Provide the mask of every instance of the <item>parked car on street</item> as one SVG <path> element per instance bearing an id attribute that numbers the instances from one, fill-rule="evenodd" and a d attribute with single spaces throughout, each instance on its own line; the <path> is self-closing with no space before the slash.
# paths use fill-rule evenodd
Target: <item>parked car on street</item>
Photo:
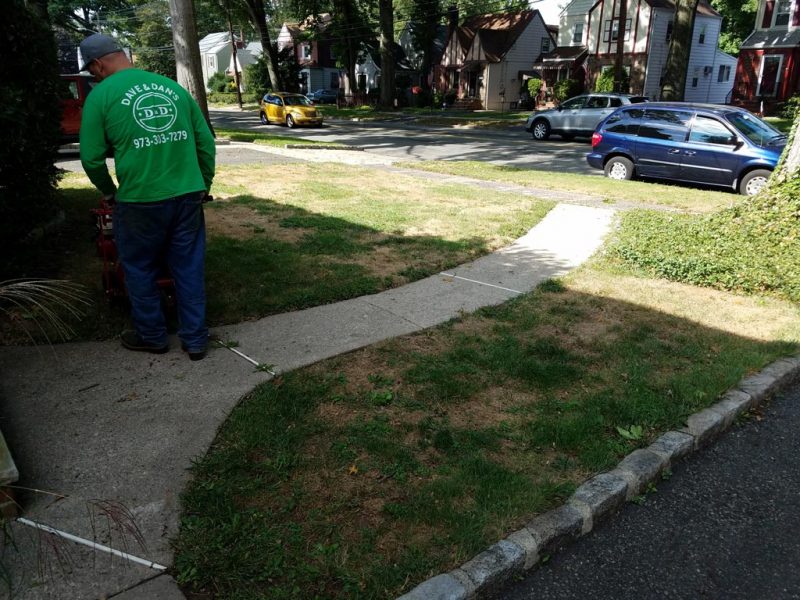
<path id="1" fill-rule="evenodd" d="M 290 128 L 300 125 L 308 125 L 321 126 L 323 122 L 323 117 L 306 96 L 297 93 L 277 92 L 267 93 L 261 100 L 259 109 L 261 124 L 268 125 L 273 123 L 284 124 Z"/>
<path id="2" fill-rule="evenodd" d="M 86 74 L 61 74 L 61 80 L 64 86 L 64 95 L 61 101 L 61 137 L 63 142 L 78 141 L 84 103 L 95 82 L 93 76 Z"/>
<path id="3" fill-rule="evenodd" d="M 788 137 L 746 110 L 729 106 L 660 102 L 620 108 L 605 119 L 592 136 L 592 152 L 587 155 L 587 161 L 594 168 L 603 169 L 608 177 L 619 180 L 628 180 L 635 176 L 728 187 L 745 195 L 756 195 L 766 184 L 786 144 Z"/>
<path id="4" fill-rule="evenodd" d="M 306 95 L 314 104 L 335 104 L 337 100 L 338 92 L 333 90 L 318 89 Z"/>
<path id="5" fill-rule="evenodd" d="M 625 105 L 646 102 L 647 98 L 643 96 L 609 93 L 594 93 L 580 95 L 565 101 L 554 108 L 532 113 L 528 118 L 526 124 L 526 131 L 530 132 L 535 140 L 542 141 L 548 139 L 551 134 L 558 134 L 564 139 L 569 140 L 576 136 L 591 136 L 598 124 L 615 110 Z"/>

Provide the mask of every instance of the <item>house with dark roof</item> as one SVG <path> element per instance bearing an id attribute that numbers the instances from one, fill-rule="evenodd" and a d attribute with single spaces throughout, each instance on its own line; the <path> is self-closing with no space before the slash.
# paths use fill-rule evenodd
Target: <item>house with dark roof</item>
<path id="1" fill-rule="evenodd" d="M 408 66 L 420 75 L 423 67 L 423 53 L 417 46 L 414 39 L 414 30 L 415 24 L 412 22 L 407 22 L 401 31 L 398 39 L 398 43 L 404 53 Z M 435 35 L 431 41 L 431 56 L 430 61 L 431 71 L 433 66 L 439 64 L 448 39 L 448 28 L 444 25 L 437 25 Z M 418 76 L 413 82 L 414 85 L 421 84 Z M 428 80 L 426 85 L 430 86 L 432 82 Z"/>
<path id="2" fill-rule="evenodd" d="M 629 92 L 647 96 L 651 99 L 659 99 L 673 27 L 675 12 L 675 0 L 628 0 L 625 23 L 621 25 L 619 1 L 611 0 L 572 0 L 561 12 L 557 47 L 533 66 L 543 74 L 547 86 L 551 87 L 556 81 L 567 78 L 577 80 L 584 90 L 594 90 L 598 78 L 604 70 L 613 68 L 616 58 L 619 35 L 624 36 L 624 65 L 630 80 Z M 699 0 L 693 32 L 684 101 L 723 103 L 730 101 L 736 59 L 717 48 L 722 16 L 712 8 L 708 0 Z"/>
<path id="3" fill-rule="evenodd" d="M 300 78 L 299 87 L 302 94 L 320 89 L 331 90 L 338 90 L 341 82 L 341 70 L 337 66 L 337 61 L 332 42 L 326 34 L 332 22 L 332 17 L 328 12 L 314 16 L 310 16 L 298 23 L 283 23 L 276 40 L 277 47 L 280 52 L 285 48 L 290 47 L 294 50 L 296 60 L 300 68 Z"/>
<path id="4" fill-rule="evenodd" d="M 754 31 L 744 41 L 741 47 L 734 85 L 734 103 L 755 110 L 769 111 L 772 107 L 800 92 L 800 0 L 760 0 Z"/>
<path id="5" fill-rule="evenodd" d="M 362 43 L 355 69 L 355 73 L 358 91 L 369 93 L 379 90 L 382 70 L 382 57 L 378 40 L 373 40 Z M 418 74 L 408 62 L 404 50 L 399 44 L 392 42 L 391 48 L 394 59 L 394 74 L 396 82 L 405 76 L 407 80 Z"/>
<path id="6" fill-rule="evenodd" d="M 457 14 L 451 14 L 448 36 L 440 63 L 434 68 L 434 87 L 441 91 L 456 90 L 459 99 L 470 103 L 471 107 L 493 110 L 508 108 L 518 101 L 525 74 L 530 72 L 532 63 L 544 52 L 549 52 L 555 43 L 555 38 L 537 10 L 478 15 L 469 17 L 457 27 Z"/>

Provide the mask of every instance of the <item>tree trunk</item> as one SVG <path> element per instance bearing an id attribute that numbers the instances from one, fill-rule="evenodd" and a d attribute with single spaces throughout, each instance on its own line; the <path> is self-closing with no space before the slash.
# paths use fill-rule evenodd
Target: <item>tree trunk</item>
<path id="1" fill-rule="evenodd" d="M 173 42 L 175 53 L 177 79 L 179 84 L 186 88 L 197 102 L 212 132 L 214 131 L 209 117 L 205 85 L 202 79 L 202 71 L 193 0 L 169 0 L 169 6 L 171 17 Z"/>
<path id="2" fill-rule="evenodd" d="M 243 106 L 240 77 L 238 70 L 237 47 L 233 31 L 229 5 L 225 7 L 228 24 L 230 39 L 232 50 L 232 56 L 234 68 L 234 77 L 236 88 L 237 99 L 240 110 L 242 110 Z"/>
<path id="3" fill-rule="evenodd" d="M 613 88 L 615 92 L 622 93 L 627 93 L 628 89 L 623 89 L 625 86 L 625 76 L 623 60 L 624 56 L 625 38 L 627 15 L 627 0 L 620 0 L 619 13 L 619 20 L 617 44 L 614 71 L 614 79 Z"/>
<path id="4" fill-rule="evenodd" d="M 689 60 L 692 42 L 693 29 L 698 0 L 676 0 L 676 8 L 671 41 L 661 91 L 661 100 L 668 101 L 682 101 L 684 97 Z"/>
<path id="5" fill-rule="evenodd" d="M 393 32 L 394 28 L 393 19 L 393 0 L 379 0 L 380 20 L 380 44 L 381 66 L 380 99 L 381 105 L 385 108 L 393 108 L 394 100 L 395 76 L 394 78 L 395 65 L 393 47 Z"/>
<path id="6" fill-rule="evenodd" d="M 245 4 L 251 19 L 252 23 L 258 32 L 261 42 L 263 55 L 267 62 L 267 68 L 273 90 L 280 90 L 284 89 L 284 82 L 281 80 L 278 68 L 278 61 L 277 52 L 271 41 L 267 24 L 263 0 L 245 0 Z"/>
<path id="7" fill-rule="evenodd" d="M 358 51 L 360 46 L 360 40 L 357 42 L 358 34 L 358 30 L 355 9 L 351 0 L 343 0 L 335 4 L 335 8 L 341 13 L 341 24 L 346 36 L 346 46 L 344 58 L 345 76 L 343 80 L 345 101 L 347 105 L 353 104 L 353 92 L 355 85 L 355 69 Z"/>

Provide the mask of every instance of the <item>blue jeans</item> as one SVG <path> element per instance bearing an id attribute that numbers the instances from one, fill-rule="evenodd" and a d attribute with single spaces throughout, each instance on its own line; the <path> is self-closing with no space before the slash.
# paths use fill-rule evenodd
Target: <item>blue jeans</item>
<path id="1" fill-rule="evenodd" d="M 113 216 L 117 249 L 122 264 L 131 305 L 131 315 L 135 330 L 144 342 L 156 346 L 164 346 L 168 342 L 166 325 L 157 279 L 166 264 L 175 284 L 179 324 L 178 335 L 188 351 L 199 351 L 206 348 L 208 335 L 205 319 L 206 304 L 204 274 L 205 242 L 205 224 L 202 203 L 203 194 L 197 192 L 157 202 L 140 203 L 120 202 L 116 204 Z"/>

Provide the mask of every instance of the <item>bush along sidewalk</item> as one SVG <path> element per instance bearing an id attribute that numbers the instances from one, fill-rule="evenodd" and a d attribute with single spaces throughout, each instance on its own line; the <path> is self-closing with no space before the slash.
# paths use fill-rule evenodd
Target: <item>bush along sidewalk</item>
<path id="1" fill-rule="evenodd" d="M 410 593 L 412 598 L 469 597 L 537 562 L 564 539 L 579 536 L 643 485 L 640 469 L 657 474 L 675 457 L 733 418 L 703 411 L 742 377 L 780 357 L 798 352 L 792 336 L 758 342 L 752 337 L 597 292 L 578 277 L 564 284 L 552 281 L 510 303 L 480 311 L 434 329 L 396 339 L 285 374 L 256 389 L 233 412 L 209 452 L 194 468 L 194 478 L 183 498 L 184 514 L 176 544 L 175 575 L 188 592 L 213 592 L 220 597 L 273 598 L 385 598 Z M 644 280 L 627 283 L 618 278 L 614 287 L 639 286 L 647 297 L 666 296 L 662 283 Z M 526 524 L 535 518 L 552 529 L 552 537 L 538 539 Z M 639 450 L 612 475 L 592 476 L 613 468 L 622 457 Z M 773 322 L 768 307 L 758 307 L 765 322 Z M 689 417 L 689 432 L 663 434 L 681 428 Z M 678 286 L 668 292 L 677 299 L 686 292 Z M 735 395 L 725 399 L 740 404 L 745 396 Z M 451 573 L 421 585 L 432 575 Z"/>

